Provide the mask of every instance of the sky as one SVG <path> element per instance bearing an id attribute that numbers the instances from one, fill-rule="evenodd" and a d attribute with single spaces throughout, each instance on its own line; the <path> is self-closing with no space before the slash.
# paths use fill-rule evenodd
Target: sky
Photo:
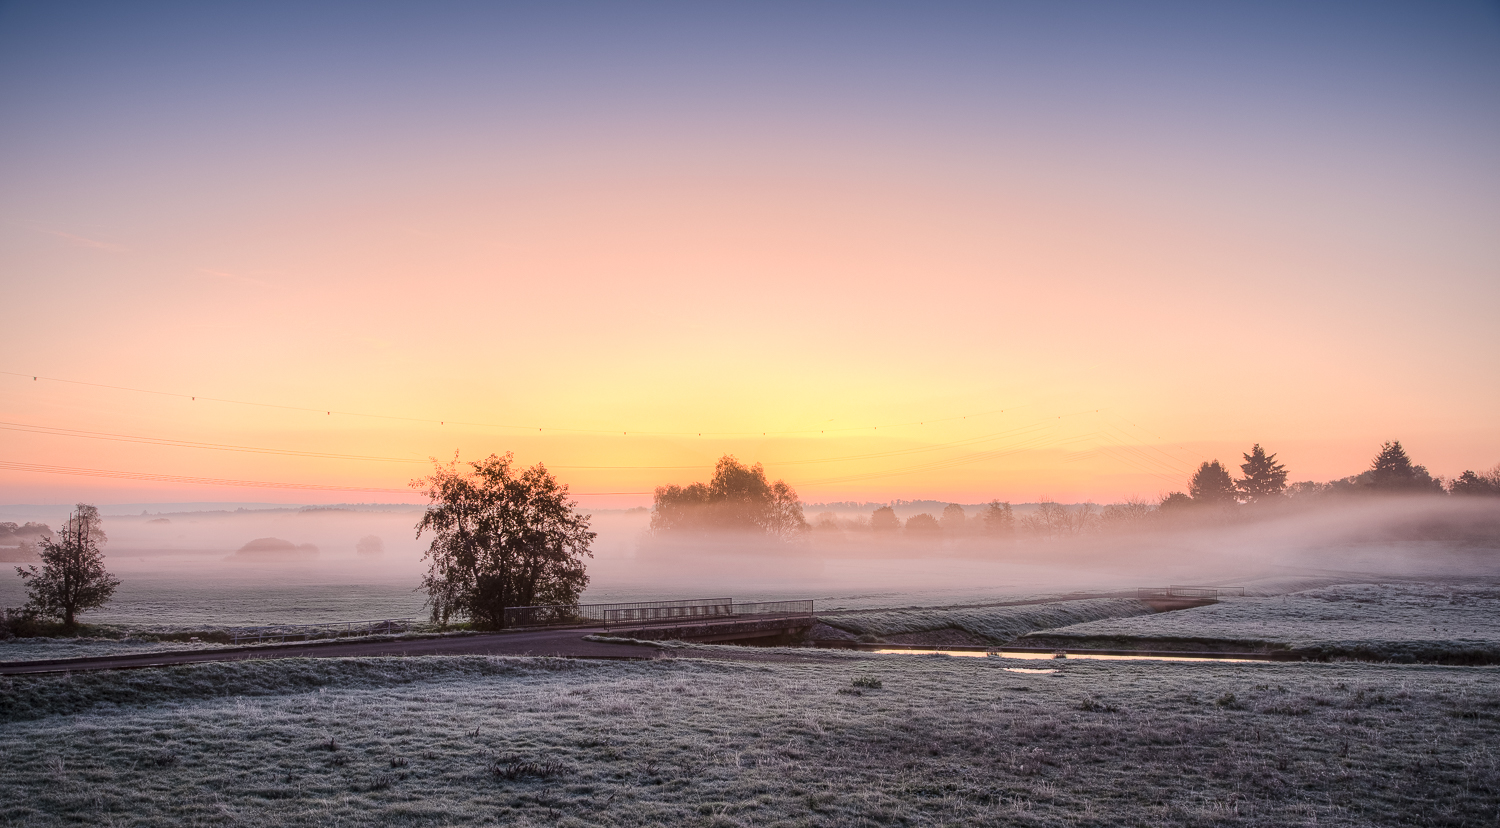
<path id="1" fill-rule="evenodd" d="M 1112 501 L 1180 490 L 1204 459 L 1236 466 L 1254 442 L 1278 454 L 1295 480 L 1338 478 L 1364 470 L 1384 440 L 1398 439 L 1436 475 L 1500 464 L 1500 6 L 1493 3 L 551 3 L 41 3 L 0 4 L 0 502 L 400 501 L 431 460 L 513 452 L 520 463 L 544 462 L 591 506 L 646 506 L 655 486 L 705 479 L 726 452 L 793 484 L 805 500 Z"/>

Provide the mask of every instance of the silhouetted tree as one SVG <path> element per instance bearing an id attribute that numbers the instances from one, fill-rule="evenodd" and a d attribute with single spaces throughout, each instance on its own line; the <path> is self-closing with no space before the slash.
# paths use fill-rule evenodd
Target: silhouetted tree
<path id="1" fill-rule="evenodd" d="M 1013 534 L 1015 523 L 1011 503 L 992 500 L 985 508 L 982 513 L 982 518 L 985 534 L 995 536 L 1007 536 Z"/>
<path id="2" fill-rule="evenodd" d="M 963 534 L 966 528 L 966 512 L 959 504 L 947 504 L 944 509 L 940 519 L 942 531 L 949 536 L 957 536 Z"/>
<path id="3" fill-rule="evenodd" d="M 1246 462 L 1240 466 L 1244 477 L 1236 482 L 1236 487 L 1249 503 L 1262 502 L 1278 498 L 1282 495 L 1286 487 L 1287 472 L 1284 466 L 1275 462 L 1275 454 L 1268 455 L 1259 444 L 1255 444 L 1250 453 L 1242 455 Z"/>
<path id="4" fill-rule="evenodd" d="M 1158 510 L 1164 513 L 1171 513 L 1192 506 L 1193 502 L 1192 498 L 1184 492 L 1172 492 L 1162 498 L 1158 505 Z"/>
<path id="5" fill-rule="evenodd" d="M 1194 503 L 1213 505 L 1225 505 L 1238 503 L 1238 491 L 1226 468 L 1218 460 L 1204 462 L 1191 479 L 1189 493 Z"/>
<path id="6" fill-rule="evenodd" d="M 101 528 L 101 520 L 96 507 L 80 503 L 56 536 L 42 536 L 38 543 L 41 567 L 16 567 L 28 593 L 28 602 L 22 611 L 42 616 L 60 618 L 65 627 L 71 629 L 76 626 L 76 614 L 106 605 L 121 582 L 106 571 L 101 547 L 108 540 Z"/>
<path id="7" fill-rule="evenodd" d="M 717 462 L 713 478 L 708 484 L 694 483 L 684 487 L 672 485 L 656 488 L 651 530 L 659 532 L 704 531 L 730 531 L 763 533 L 788 541 L 808 530 L 801 503 L 794 490 L 783 481 L 768 482 L 761 464 L 747 467 L 731 455 L 726 455 Z"/>
<path id="8" fill-rule="evenodd" d="M 768 534 L 783 541 L 789 541 L 805 533 L 809 528 L 805 520 L 802 505 L 795 491 L 785 482 L 779 480 L 771 485 L 770 507 L 764 528 Z"/>
<path id="9" fill-rule="evenodd" d="M 18 544 L 22 543 L 33 542 L 42 537 L 52 537 L 52 530 L 44 524 L 31 522 L 20 525 L 13 522 L 0 522 L 0 544 L 10 540 Z"/>
<path id="10" fill-rule="evenodd" d="M 1325 495 L 1334 488 L 1332 483 L 1322 483 L 1314 481 L 1301 481 L 1289 485 L 1285 491 L 1286 496 L 1297 501 L 1306 501 L 1321 497 Z"/>
<path id="11" fill-rule="evenodd" d="M 871 515 L 871 528 L 878 532 L 891 532 L 898 531 L 902 525 L 900 520 L 892 507 L 884 506 L 873 511 Z"/>
<path id="12" fill-rule="evenodd" d="M 906 521 L 905 530 L 908 534 L 924 536 L 941 535 L 942 527 L 937 518 L 930 514 L 920 513 L 911 517 Z"/>
<path id="13" fill-rule="evenodd" d="M 1500 496 L 1500 465 L 1493 470 L 1484 474 L 1477 474 L 1471 470 L 1466 470 L 1449 484 L 1448 491 L 1451 495 L 1468 496 Z"/>
<path id="14" fill-rule="evenodd" d="M 592 556 L 590 545 L 596 536 L 589 528 L 590 516 L 578 512 L 565 484 L 561 484 L 540 464 L 517 472 L 512 466 L 512 453 L 469 463 L 472 473 L 460 472 L 457 461 L 435 465 L 433 476 L 413 481 L 431 501 L 417 527 L 418 537 L 429 531 L 435 535 L 424 557 L 430 564 L 421 586 L 427 593 L 433 622 L 447 623 L 453 617 L 467 617 L 474 626 L 484 629 L 504 628 L 507 608 L 526 606 L 575 606 L 588 581 L 583 558 Z"/>
<path id="15" fill-rule="evenodd" d="M 1441 484 L 1434 480 L 1425 467 L 1413 464 L 1399 441 L 1384 442 L 1380 451 L 1372 461 L 1371 469 L 1355 480 L 1369 489 L 1387 492 L 1416 491 L 1441 491 Z"/>
<path id="16" fill-rule="evenodd" d="M 1126 502 L 1107 505 L 1100 518 L 1100 523 L 1111 528 L 1126 528 L 1142 524 L 1151 518 L 1155 510 L 1149 503 L 1137 497 L 1131 497 Z"/>
<path id="17" fill-rule="evenodd" d="M 1408 488 L 1411 480 L 1415 477 L 1415 469 L 1399 440 L 1385 442 L 1376 457 L 1372 461 L 1371 474 L 1371 482 L 1374 487 L 1383 489 Z"/>
<path id="18" fill-rule="evenodd" d="M 1060 535 L 1078 534 L 1089 530 L 1096 524 L 1099 518 L 1096 505 L 1087 503 L 1071 512 L 1060 503 L 1045 501 L 1038 505 L 1037 510 L 1021 518 L 1021 526 L 1030 533 L 1038 536 L 1050 538 Z"/>

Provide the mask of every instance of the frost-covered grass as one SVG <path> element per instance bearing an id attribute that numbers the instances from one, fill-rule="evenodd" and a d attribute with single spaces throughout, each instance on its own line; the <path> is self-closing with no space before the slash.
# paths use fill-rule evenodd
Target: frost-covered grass
<path id="1" fill-rule="evenodd" d="M 250 662 L 3 680 L 0 689 L 0 825 L 928 825 L 1493 825 L 1500 816 L 1500 683 L 1495 669 L 1336 664 L 1059 663 L 1054 675 L 1014 674 L 1008 660 L 854 654 L 833 664 L 756 664 L 670 659 L 645 663 L 478 657 Z"/>
<path id="2" fill-rule="evenodd" d="M 338 642 L 410 640 L 440 637 L 475 635 L 471 630 L 451 630 L 444 632 L 421 631 L 387 635 L 352 636 L 305 639 L 294 638 L 283 641 L 246 642 L 235 646 L 222 634 L 214 639 L 196 642 L 178 639 L 165 640 L 148 637 L 105 638 L 88 636 L 19 638 L 0 640 L 0 662 L 15 661 L 29 661 L 125 655 L 160 652 L 174 652 L 239 648 L 269 648 Z"/>
<path id="3" fill-rule="evenodd" d="M 1275 597 L 1233 598 L 1213 605 L 1146 616 L 1093 621 L 1036 633 L 1049 643 L 1070 639 L 1103 643 L 1128 639 L 1238 642 L 1252 646 L 1284 647 L 1313 654 L 1425 658 L 1500 655 L 1500 586 L 1489 584 L 1426 582 L 1399 582 L 1379 584 L 1350 584 L 1320 587 Z"/>
<path id="4" fill-rule="evenodd" d="M 221 642 L 160 641 L 131 638 L 120 639 L 88 637 L 39 637 L 11 639 L 0 641 L 0 662 L 45 660 L 201 649 L 213 649 L 227 646 Z"/>
<path id="5" fill-rule="evenodd" d="M 958 628 L 993 644 L 1006 643 L 1030 631 L 1066 626 L 1093 620 L 1143 615 L 1153 611 L 1144 603 L 1129 599 L 1089 599 L 1029 605 L 968 608 L 931 608 L 865 612 L 819 616 L 822 623 L 856 634 L 883 637 Z"/>

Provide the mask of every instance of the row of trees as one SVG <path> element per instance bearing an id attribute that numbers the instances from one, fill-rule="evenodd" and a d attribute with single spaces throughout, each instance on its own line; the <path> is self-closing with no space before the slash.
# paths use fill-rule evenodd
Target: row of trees
<path id="1" fill-rule="evenodd" d="M 977 516 L 970 518 L 960 504 L 947 504 L 939 517 L 928 513 L 919 513 L 908 518 L 903 522 L 890 505 L 874 509 L 869 518 L 855 521 L 841 521 L 831 512 L 820 513 L 814 520 L 814 531 L 869 530 L 884 536 L 891 536 L 900 533 L 918 537 L 981 535 L 989 536 L 1007 534 L 1013 530 L 1015 519 L 1011 505 L 1007 502 L 994 501 L 984 506 Z"/>
<path id="2" fill-rule="evenodd" d="M 768 482 L 762 465 L 746 466 L 731 455 L 725 455 L 717 462 L 713 476 L 708 483 L 693 483 L 686 486 L 669 485 L 655 489 L 651 526 L 652 531 L 660 534 L 691 533 L 710 531 L 761 534 L 780 540 L 792 540 L 809 530 L 801 503 L 795 491 L 782 480 Z"/>
<path id="3" fill-rule="evenodd" d="M 1500 496 L 1500 464 L 1485 474 L 1467 470 L 1456 478 L 1446 481 L 1429 473 L 1425 466 L 1413 462 L 1399 441 L 1388 441 L 1383 444 L 1367 469 L 1359 474 L 1326 483 L 1306 482 L 1287 484 L 1288 474 L 1283 464 L 1275 462 L 1276 454 L 1267 455 L 1258 443 L 1243 456 L 1242 476 L 1236 480 L 1218 460 L 1204 462 L 1191 478 L 1188 493 L 1173 492 L 1162 499 L 1160 506 L 1167 510 L 1196 505 L 1231 506 L 1242 504 L 1262 504 L 1289 498 L 1299 498 L 1327 494 L 1447 494 L 1459 496 Z"/>
<path id="4" fill-rule="evenodd" d="M 575 606 L 588 581 L 584 559 L 592 556 L 590 519 L 542 464 L 516 470 L 511 453 L 459 466 L 457 459 L 412 482 L 430 501 L 416 530 L 434 536 L 424 557 L 429 569 L 422 582 L 434 621 L 445 623 L 459 616 L 479 628 L 505 627 L 507 608 L 525 606 Z M 871 512 L 867 527 L 876 533 L 931 537 L 942 534 L 1011 535 L 1018 530 L 1045 537 L 1080 533 L 1115 524 L 1130 524 L 1187 507 L 1231 507 L 1334 492 L 1444 492 L 1457 496 L 1500 495 L 1500 466 L 1484 474 L 1468 471 L 1448 482 L 1432 477 L 1423 466 L 1412 463 L 1399 441 L 1385 443 L 1366 472 L 1326 484 L 1287 484 L 1287 469 L 1257 444 L 1246 454 L 1237 479 L 1217 460 L 1203 463 L 1193 476 L 1187 493 L 1172 492 L 1154 506 L 1138 499 L 1100 509 L 1091 503 L 1071 509 L 1050 501 L 1018 519 L 1009 502 L 991 501 L 973 521 L 957 503 L 946 506 L 940 518 L 923 512 L 902 522 L 889 505 Z M 783 481 L 768 482 L 762 465 L 746 466 L 728 454 L 720 459 L 710 482 L 657 488 L 651 523 L 653 532 L 663 534 L 731 530 L 791 541 L 810 530 L 795 491 Z M 29 595 L 25 607 L 6 610 L 6 622 L 43 617 L 59 619 L 66 628 L 74 628 L 78 613 L 105 606 L 120 583 L 104 567 L 102 547 L 106 541 L 97 508 L 80 503 L 55 537 L 45 526 L 1 524 L 4 534 L 37 536 L 41 566 L 16 567 Z M 818 516 L 818 528 L 840 528 L 831 514 Z"/>

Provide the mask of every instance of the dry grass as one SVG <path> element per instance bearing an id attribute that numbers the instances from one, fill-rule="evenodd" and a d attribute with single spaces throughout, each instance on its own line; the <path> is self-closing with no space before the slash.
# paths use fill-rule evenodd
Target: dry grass
<path id="1" fill-rule="evenodd" d="M 1500 672 L 1489 668 L 1303 664 L 1056 663 L 1056 675 L 1015 674 L 1005 660 L 857 654 L 833 664 L 752 664 L 678 659 L 625 663 L 476 657 L 252 662 L 5 681 L 0 687 L 0 825 L 928 825 L 1494 825 L 1500 818 Z"/>

